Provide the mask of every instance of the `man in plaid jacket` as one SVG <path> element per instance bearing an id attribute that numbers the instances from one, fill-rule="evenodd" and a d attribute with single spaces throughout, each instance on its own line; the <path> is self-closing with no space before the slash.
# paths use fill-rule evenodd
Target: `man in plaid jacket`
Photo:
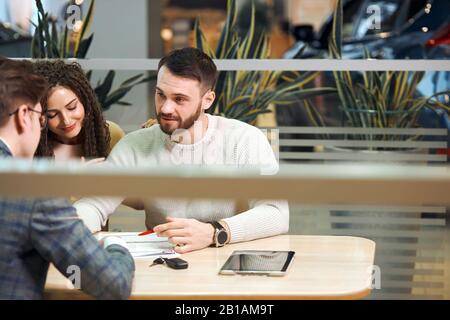
<path id="1" fill-rule="evenodd" d="M 101 245 L 78 217 L 74 208 L 65 199 L 8 199 L 0 197 L 0 299 L 41 299 L 43 294 L 49 263 L 53 263 L 62 274 L 71 278 L 78 269 L 81 290 L 99 299 L 126 299 L 130 295 L 135 266 L 133 259 L 126 247 L 126 243 L 120 238 L 108 237 Z M 32 73 L 32 63 L 23 61 L 12 61 L 0 57 L 0 160 L 13 157 L 32 158 L 39 142 L 41 129 L 45 127 L 47 119 L 39 102 L 46 89 L 46 81 Z M 45 187 L 44 180 L 41 187 Z"/>

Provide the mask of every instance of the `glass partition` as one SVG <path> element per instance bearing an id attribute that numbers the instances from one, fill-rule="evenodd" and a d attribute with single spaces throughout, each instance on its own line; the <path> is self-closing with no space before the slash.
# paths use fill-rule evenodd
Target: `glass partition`
<path id="1" fill-rule="evenodd" d="M 282 168 L 288 166 L 297 173 L 303 173 L 310 164 L 329 165 L 347 163 L 410 165 L 448 169 L 449 153 L 450 70 L 448 32 L 449 16 L 445 1 L 346 1 L 343 9 L 342 60 L 331 60 L 328 45 L 332 29 L 332 16 L 335 0 L 314 0 L 256 1 L 253 24 L 251 1 L 236 1 L 236 22 L 231 36 L 246 38 L 250 29 L 255 39 L 265 39 L 248 46 L 248 54 L 243 56 L 229 55 L 219 50 L 223 31 L 227 25 L 227 1 L 144 1 L 96 0 L 94 12 L 90 15 L 91 1 L 42 1 L 44 10 L 51 14 L 55 29 L 50 31 L 57 39 L 57 54 L 37 45 L 34 27 L 26 21 L 29 17 L 36 25 L 41 17 L 34 0 L 22 1 L 23 6 L 18 8 L 15 0 L 0 0 L 0 54 L 12 58 L 76 58 L 89 76 L 92 88 L 99 88 L 114 71 L 114 80 L 106 95 L 111 97 L 116 90 L 129 86 L 126 94 L 113 102 L 102 99 L 105 119 L 117 123 L 127 134 L 137 130 L 148 120 L 156 118 L 155 103 L 156 70 L 159 59 L 171 50 L 188 46 L 209 48 L 214 52 L 220 75 L 215 89 L 217 96 L 210 113 L 240 120 L 260 128 L 267 137 Z M 364 237 L 377 242 L 375 264 L 380 269 L 379 287 L 374 289 L 368 299 L 450 299 L 450 219 L 448 206 L 410 205 L 382 205 L 325 203 L 312 206 L 293 200 L 290 204 L 290 235 L 305 235 L 309 234 Z M 109 231 L 141 231 L 145 224 L 145 212 L 121 205 L 109 221 Z M 64 37 L 64 29 L 70 21 L 72 29 Z M 246 201 L 235 199 L 245 209 Z M 249 65 L 257 66 L 257 70 L 249 70 Z M 291 63 L 295 68 L 282 68 Z"/>

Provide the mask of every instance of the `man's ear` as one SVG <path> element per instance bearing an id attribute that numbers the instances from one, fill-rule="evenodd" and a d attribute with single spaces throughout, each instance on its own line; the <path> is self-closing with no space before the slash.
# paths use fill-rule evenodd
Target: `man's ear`
<path id="1" fill-rule="evenodd" d="M 212 105 L 214 101 L 216 96 L 214 91 L 213 90 L 209 90 L 204 96 L 203 98 L 202 105 L 202 109 L 205 110 L 209 109 Z"/>
<path id="2" fill-rule="evenodd" d="M 31 120 L 29 114 L 30 113 L 27 106 L 26 105 L 22 105 L 18 107 L 17 115 L 15 117 L 15 125 L 17 130 L 20 134 L 24 132 L 26 128 L 31 126 Z"/>

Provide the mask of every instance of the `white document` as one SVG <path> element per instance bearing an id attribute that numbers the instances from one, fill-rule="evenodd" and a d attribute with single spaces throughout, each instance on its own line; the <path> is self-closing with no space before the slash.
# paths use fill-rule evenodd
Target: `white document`
<path id="1" fill-rule="evenodd" d="M 114 236 L 119 237 L 125 240 L 129 248 L 130 253 L 134 258 L 143 257 L 154 257 L 155 259 L 159 257 L 169 258 L 173 258 L 179 256 L 173 249 L 174 245 L 168 242 L 168 238 L 164 237 L 157 237 L 156 234 L 152 234 L 143 236 L 138 236 L 139 233 L 135 232 L 119 232 L 115 233 L 109 232 L 101 232 L 97 235 L 99 240 L 107 236 Z"/>

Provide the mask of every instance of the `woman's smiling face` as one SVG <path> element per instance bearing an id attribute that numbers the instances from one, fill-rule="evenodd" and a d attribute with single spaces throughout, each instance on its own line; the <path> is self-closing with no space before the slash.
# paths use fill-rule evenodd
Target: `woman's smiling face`
<path id="1" fill-rule="evenodd" d="M 57 139 L 64 143 L 72 143 L 77 141 L 77 138 L 82 129 L 85 115 L 85 108 L 73 91 L 61 86 L 57 86 L 50 91 L 47 101 L 48 129 L 57 136 Z"/>

